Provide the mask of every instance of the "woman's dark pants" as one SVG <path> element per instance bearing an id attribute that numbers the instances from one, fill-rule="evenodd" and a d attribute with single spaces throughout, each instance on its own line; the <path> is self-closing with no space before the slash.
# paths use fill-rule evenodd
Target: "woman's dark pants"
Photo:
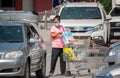
<path id="1" fill-rule="evenodd" d="M 54 73 L 54 72 L 56 65 L 56 63 L 59 56 L 60 58 L 60 66 L 61 74 L 65 74 L 66 67 L 66 63 L 63 59 L 63 48 L 52 48 L 52 52 L 51 61 L 51 66 L 50 73 Z"/>

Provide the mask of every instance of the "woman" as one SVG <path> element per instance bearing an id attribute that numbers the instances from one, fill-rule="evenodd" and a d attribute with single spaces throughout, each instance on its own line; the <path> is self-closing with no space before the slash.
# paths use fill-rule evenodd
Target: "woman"
<path id="1" fill-rule="evenodd" d="M 56 16 L 53 21 L 54 23 L 54 24 L 51 28 L 51 33 L 52 47 L 52 51 L 51 62 L 51 66 L 49 76 L 52 76 L 54 73 L 55 68 L 58 57 L 60 57 L 60 68 L 62 76 L 64 73 L 65 75 L 66 64 L 64 60 L 63 62 L 63 51 L 64 43 L 61 36 L 62 36 L 62 31 L 63 33 L 64 29 L 62 25 L 60 25 L 60 16 Z"/>

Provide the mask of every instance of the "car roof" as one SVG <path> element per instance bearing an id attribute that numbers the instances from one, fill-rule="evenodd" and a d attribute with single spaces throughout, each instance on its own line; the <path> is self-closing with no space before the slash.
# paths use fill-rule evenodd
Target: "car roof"
<path id="1" fill-rule="evenodd" d="M 5 13 L 3 14 L 7 13 L 5 14 L 12 14 L 10 13 L 15 14 L 28 14 L 37 15 L 39 14 L 34 11 L 4 11 L 4 10 L 0 12 L 0 14 Z"/>
<path id="2" fill-rule="evenodd" d="M 98 3 L 94 2 L 72 2 L 68 3 L 64 6 L 67 7 L 97 7 L 98 5 Z"/>
<path id="3" fill-rule="evenodd" d="M 3 26 L 24 26 L 22 25 L 27 26 L 23 24 L 25 24 L 26 23 L 14 22 L 10 22 L 6 21 L 4 22 L 0 22 L 0 27 Z"/>
<path id="4" fill-rule="evenodd" d="M 0 21 L 16 21 L 29 22 L 33 22 L 37 23 L 39 21 L 38 18 L 38 14 L 34 12 L 28 11 L 4 11 L 0 12 Z"/>

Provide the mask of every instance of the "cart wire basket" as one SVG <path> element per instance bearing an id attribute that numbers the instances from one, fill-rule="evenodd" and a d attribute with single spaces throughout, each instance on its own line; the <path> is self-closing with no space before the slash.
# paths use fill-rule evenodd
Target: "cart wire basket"
<path id="1" fill-rule="evenodd" d="M 106 50 L 106 47 L 95 44 L 93 41 L 89 40 L 78 40 L 76 41 L 66 45 L 66 47 L 64 47 L 63 51 L 64 51 L 63 55 L 64 57 L 64 61 L 66 61 L 66 76 L 68 76 L 72 75 L 73 77 L 74 78 L 78 76 L 88 76 L 86 75 L 92 76 L 104 68 L 105 68 L 105 63 L 103 61 L 103 57 Z M 91 46 L 92 44 L 92 48 Z"/>

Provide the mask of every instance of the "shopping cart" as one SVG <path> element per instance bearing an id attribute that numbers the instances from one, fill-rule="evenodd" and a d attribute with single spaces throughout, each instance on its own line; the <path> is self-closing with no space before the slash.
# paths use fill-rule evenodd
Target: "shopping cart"
<path id="1" fill-rule="evenodd" d="M 64 61 L 66 61 L 66 75 L 68 76 L 73 75 L 73 78 L 77 77 L 75 76 L 89 75 L 91 76 L 95 74 L 96 72 L 95 69 L 97 69 L 98 71 L 99 67 L 104 66 L 104 64 L 102 61 L 101 64 L 97 64 L 98 60 L 103 61 L 102 58 L 103 55 L 102 54 L 106 51 L 102 49 L 105 49 L 101 46 L 99 46 L 93 42 L 91 43 L 94 44 L 94 48 L 91 49 L 90 47 L 91 41 L 85 40 L 84 41 L 78 40 L 78 41 L 68 44 L 67 45 L 63 50 L 64 50 Z M 82 74 L 80 73 L 80 71 L 84 71 L 86 73 Z M 93 69 L 95 72 L 95 73 L 93 73 Z M 90 66 L 91 65 L 93 66 Z"/>

